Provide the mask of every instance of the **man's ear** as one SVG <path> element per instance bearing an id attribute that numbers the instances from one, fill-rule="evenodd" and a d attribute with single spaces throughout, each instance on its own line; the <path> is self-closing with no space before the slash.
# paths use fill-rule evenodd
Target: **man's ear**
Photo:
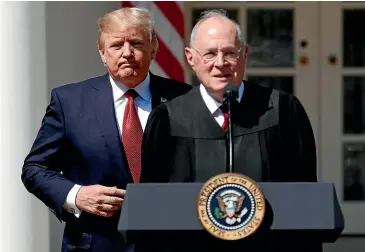
<path id="1" fill-rule="evenodd" d="M 157 54 L 157 50 L 153 50 L 151 54 L 151 61 L 154 60 L 155 60 Z"/>
<path id="2" fill-rule="evenodd" d="M 103 48 L 99 48 L 99 50 L 98 48 L 99 54 L 104 65 L 106 64 L 105 50 Z"/>
<path id="3" fill-rule="evenodd" d="M 188 47 L 185 47 L 185 51 L 184 49 L 186 59 L 190 66 L 194 69 L 195 64 L 194 61 L 192 51 L 192 49 Z"/>

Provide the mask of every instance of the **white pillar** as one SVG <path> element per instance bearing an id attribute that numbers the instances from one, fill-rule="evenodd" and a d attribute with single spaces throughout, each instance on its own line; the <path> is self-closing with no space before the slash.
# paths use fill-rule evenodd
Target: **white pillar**
<path id="1" fill-rule="evenodd" d="M 49 218 L 48 209 L 37 199 L 26 191 L 21 181 L 21 170 L 24 159 L 30 148 L 41 122 L 47 102 L 46 69 L 45 16 L 45 2 L 0 2 L 0 131 L 0 251 L 23 252 L 50 252 L 50 242 Z"/>

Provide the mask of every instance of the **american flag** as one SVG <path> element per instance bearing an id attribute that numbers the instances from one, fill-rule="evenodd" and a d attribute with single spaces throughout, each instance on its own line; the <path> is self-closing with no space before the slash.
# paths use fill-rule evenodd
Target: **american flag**
<path id="1" fill-rule="evenodd" d="M 154 74 L 182 81 L 185 81 L 184 64 L 184 25 L 183 6 L 183 2 L 165 1 L 122 1 L 121 3 L 122 7 L 142 7 L 148 9 L 152 14 L 155 23 L 155 27 L 159 44 L 159 49 L 155 61 L 152 62 L 150 69 Z"/>

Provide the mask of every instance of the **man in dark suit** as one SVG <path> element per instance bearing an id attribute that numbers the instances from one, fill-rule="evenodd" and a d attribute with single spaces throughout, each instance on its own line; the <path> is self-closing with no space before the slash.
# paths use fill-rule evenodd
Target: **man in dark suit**
<path id="1" fill-rule="evenodd" d="M 185 48 L 185 56 L 202 84 L 190 92 L 158 107 L 150 116 L 145 131 L 142 152 L 142 182 L 204 182 L 215 175 L 226 172 L 226 114 L 222 104 L 224 87 L 229 83 L 235 84 L 239 91 L 238 102 L 233 108 L 232 117 L 234 141 L 234 162 L 235 172 L 247 175 L 257 181 L 316 181 L 316 149 L 312 129 L 306 113 L 300 102 L 295 96 L 257 85 L 243 80 L 248 49 L 241 35 L 240 27 L 226 16 L 223 11 L 209 11 L 204 13 L 193 29 L 190 41 L 190 48 Z"/>
<path id="2" fill-rule="evenodd" d="M 150 63 L 155 57 L 158 45 L 150 14 L 147 10 L 135 8 L 123 8 L 104 15 L 99 24 L 98 47 L 102 61 L 108 70 L 106 75 L 59 87 L 52 90 L 51 99 L 38 134 L 29 154 L 25 160 L 22 172 L 22 180 L 26 188 L 52 210 L 59 220 L 66 222 L 62 245 L 62 251 L 124 252 L 127 247 L 117 229 L 117 225 L 127 183 L 139 183 L 141 168 L 141 147 L 143 131 L 150 111 L 163 101 L 172 99 L 190 90 L 190 85 L 157 76 L 149 72 Z"/>

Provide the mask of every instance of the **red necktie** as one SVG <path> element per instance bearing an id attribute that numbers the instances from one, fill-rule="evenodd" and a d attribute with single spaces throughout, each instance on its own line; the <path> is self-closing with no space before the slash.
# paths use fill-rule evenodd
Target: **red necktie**
<path id="1" fill-rule="evenodd" d="M 220 107 L 220 108 L 222 112 L 224 117 L 224 121 L 222 125 L 223 130 L 226 131 L 227 131 L 228 127 L 228 113 L 226 109 L 222 107 Z"/>
<path id="2" fill-rule="evenodd" d="M 130 89 L 124 94 L 128 99 L 124 114 L 122 133 L 122 141 L 126 155 L 129 167 L 134 183 L 139 183 L 140 179 L 141 167 L 141 147 L 143 135 L 143 131 L 138 115 L 137 111 L 134 104 L 134 98 L 138 97 L 138 93 L 134 89 Z"/>

